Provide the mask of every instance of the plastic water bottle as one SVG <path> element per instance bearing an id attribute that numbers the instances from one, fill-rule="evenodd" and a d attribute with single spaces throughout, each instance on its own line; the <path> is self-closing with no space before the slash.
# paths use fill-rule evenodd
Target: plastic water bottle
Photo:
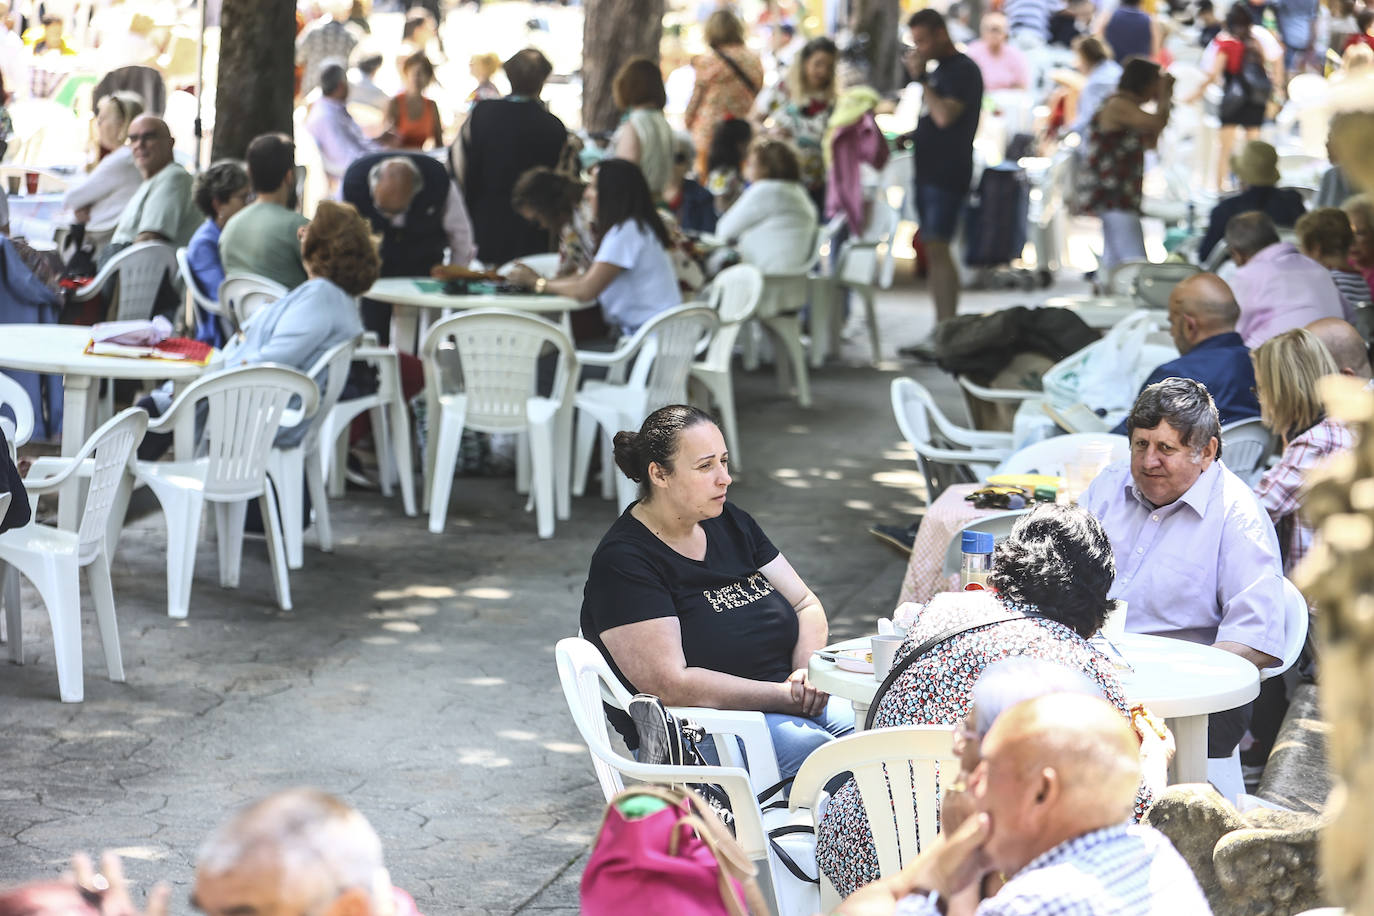
<path id="1" fill-rule="evenodd" d="M 961 579 L 962 589 L 986 589 L 992 566 L 992 555 L 995 544 L 995 537 L 991 532 L 963 531 L 961 541 L 962 550 Z"/>

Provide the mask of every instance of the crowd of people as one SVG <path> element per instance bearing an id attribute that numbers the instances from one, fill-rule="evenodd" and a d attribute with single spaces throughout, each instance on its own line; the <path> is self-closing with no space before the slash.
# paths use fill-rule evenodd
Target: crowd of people
<path id="1" fill-rule="evenodd" d="M 375 82 L 388 57 L 364 40 L 360 4 L 333 0 L 298 35 L 296 65 L 305 136 L 263 133 L 237 159 L 216 161 L 194 174 L 175 159 L 173 131 L 146 97 L 122 87 L 97 98 L 89 165 L 65 193 L 63 207 L 100 244 L 100 264 L 140 242 L 183 248 L 194 293 L 213 304 L 228 273 L 266 277 L 287 291 L 240 330 L 205 309 L 190 309 L 169 283 L 151 308 L 222 351 L 224 367 L 272 362 L 307 371 L 325 350 L 366 330 L 390 342 L 394 307 L 365 297 L 379 277 L 425 277 L 442 265 L 501 267 L 509 285 L 595 304 L 571 321 L 578 346 L 605 350 L 697 292 L 721 266 L 743 261 L 772 276 L 809 270 L 824 221 L 842 217 L 848 235 L 865 229 L 864 167 L 881 169 L 894 146 L 911 146 L 919 247 L 937 323 L 958 313 L 961 279 L 955 256 L 976 173 L 975 140 L 995 93 L 1039 91 L 1030 53 L 1051 43 L 1071 48 L 1075 72 L 1049 78 L 1058 119 L 1041 140 L 1079 136 L 1077 209 L 1101 220 L 1099 279 L 1148 253 L 1142 217 L 1146 171 L 1175 111 L 1220 86 L 1217 184 L 1236 192 L 1215 201 L 1193 251 L 1203 270 L 1173 287 L 1166 315 L 1178 357 L 1152 369 L 1120 427 L 1131 456 L 1101 472 L 1074 506 L 1043 506 L 1026 515 L 994 552 L 990 591 L 940 595 L 919 609 L 897 655 L 905 669 L 873 709 L 872 726 L 945 725 L 958 729 L 963 771 L 945 794 L 941 839 L 898 876 L 882 876 L 857 784 L 841 780 L 817 829 L 817 866 L 857 906 L 904 913 L 943 912 L 947 899 L 970 912 L 1050 912 L 1081 896 L 1083 912 L 1144 913 L 1166 898 L 1183 913 L 1207 911 L 1200 889 L 1166 839 L 1137 823 L 1164 784 L 1170 744 L 1136 715 L 1110 663 L 1090 641 L 1119 603 L 1129 630 L 1215 646 L 1265 670 L 1285 656 L 1285 579 L 1318 537 L 1302 513 L 1305 477 L 1318 463 L 1355 445 L 1350 429 L 1326 413 L 1317 388 L 1323 376 L 1350 375 L 1371 386 L 1368 304 L 1374 297 L 1374 202 L 1333 162 L 1315 194 L 1284 188 L 1277 148 L 1259 137 L 1288 76 L 1323 69 L 1327 46 L 1351 69 L 1374 52 L 1374 12 L 1359 10 L 1344 47 L 1335 22 L 1293 0 L 1263 7 L 1240 0 L 1220 17 L 1206 0 L 1186 11 L 1203 53 L 1202 78 L 1176 99 L 1167 38 L 1183 19 L 1133 0 L 1100 14 L 1090 2 L 1007 2 L 972 25 L 964 8 L 917 10 L 906 23 L 904 69 L 922 96 L 920 113 L 904 137 L 885 137 L 876 119 L 887 100 L 848 76 L 836 40 L 773 21 L 765 53 L 730 3 L 709 4 L 681 118 L 668 110 L 676 72 L 644 56 L 622 64 L 611 87 L 622 121 L 609 137 L 578 136 L 540 101 L 554 66 L 537 48 L 470 59 L 475 88 L 460 119 L 430 98 L 439 19 L 423 6 L 407 12 L 396 66 L 402 90 L 388 93 Z M 694 406 L 666 405 L 614 438 L 614 465 L 640 489 L 592 554 L 579 625 L 625 686 L 669 704 L 763 712 L 783 776 L 792 776 L 815 748 L 855 730 L 853 707 L 811 684 L 807 662 L 830 637 L 825 606 L 758 523 L 730 500 L 727 444 L 712 416 Z M 301 790 L 272 797 L 234 816 L 201 850 L 194 902 L 208 914 L 289 906 L 306 913 L 354 894 L 353 912 L 413 912 L 415 904 L 389 884 L 377 839 L 357 812 L 331 797 Z M 1208 757 L 1267 754 L 1284 701 L 1279 679 L 1256 702 L 1210 716 Z M 32 59 L 71 53 L 55 16 L 13 36 L 0 0 L 0 111 L 10 82 L 42 95 L 41 67 L 19 70 L 7 48 L 19 39 Z M 1279 442 L 1275 462 L 1251 482 L 1223 462 L 1223 426 L 1257 417 Z M 22 887 L 14 895 L 85 894 L 124 894 L 117 862 L 78 861 L 73 885 Z M 318 830 L 317 861 L 299 861 L 269 892 L 247 877 Z M 333 196 L 302 213 L 299 143 L 314 145 Z M 632 753 L 644 739 L 627 715 L 607 710 Z M 171 398 L 167 387 L 139 402 L 156 416 Z M 521 259 L 557 252 L 556 270 L 536 270 Z M 413 361 L 402 372 L 408 398 L 420 385 Z M 150 436 L 139 455 L 149 459 L 168 444 Z M 358 103 L 378 113 L 372 129 L 358 122 Z"/>

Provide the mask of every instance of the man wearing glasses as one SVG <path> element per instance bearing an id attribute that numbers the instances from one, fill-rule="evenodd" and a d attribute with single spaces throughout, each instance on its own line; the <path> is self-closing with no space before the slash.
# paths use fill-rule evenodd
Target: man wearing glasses
<path id="1" fill-rule="evenodd" d="M 131 123 L 127 137 L 135 165 L 144 180 L 121 214 L 110 244 L 102 254 L 102 262 L 119 251 L 137 242 L 160 241 L 180 247 L 187 245 L 201 219 L 193 200 L 191 175 L 173 160 L 173 139 L 165 121 L 151 115 L 142 115 Z"/>

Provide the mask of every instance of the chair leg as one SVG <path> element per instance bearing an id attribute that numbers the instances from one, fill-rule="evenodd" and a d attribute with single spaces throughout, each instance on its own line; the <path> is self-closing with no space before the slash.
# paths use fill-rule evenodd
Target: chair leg
<path id="1" fill-rule="evenodd" d="M 590 468 L 590 462 L 598 426 L 597 420 L 587 411 L 579 410 L 576 423 L 571 490 L 572 495 L 580 497 L 585 494 L 587 480 Z"/>
<path id="2" fill-rule="evenodd" d="M 281 498 L 279 510 L 282 520 L 282 528 L 288 569 L 299 569 L 303 567 L 303 533 L 305 525 L 303 500 L 304 480 L 303 450 L 299 447 L 285 450 L 273 450 L 268 467 L 268 474 Z"/>
<path id="3" fill-rule="evenodd" d="M 517 433 L 515 486 L 516 492 L 521 495 L 530 495 L 532 474 L 529 435 L 527 429 Z"/>
<path id="4" fill-rule="evenodd" d="M 622 477 L 614 461 L 613 455 L 612 430 L 607 427 L 603 427 L 603 434 L 601 438 L 601 480 L 602 498 L 608 500 L 615 498 L 617 491 L 617 483 Z"/>
<path id="5" fill-rule="evenodd" d="M 263 508 L 263 518 L 270 563 L 279 607 L 286 612 L 292 610 L 291 599 L 281 515 L 278 511 L 277 495 L 270 477 L 265 480 L 263 495 L 261 501 Z"/>
<path id="6" fill-rule="evenodd" d="M 345 474 L 347 455 L 347 438 L 341 435 L 331 441 L 325 439 L 322 433 L 320 441 L 322 451 L 327 453 L 330 464 L 327 480 L 327 484 L 329 495 L 335 498 L 344 498 L 346 486 Z"/>
<path id="7" fill-rule="evenodd" d="M 876 292 L 872 287 L 862 289 L 861 295 L 866 314 L 866 319 L 869 333 L 872 361 L 875 366 L 882 361 L 882 353 L 876 308 Z"/>
<path id="8" fill-rule="evenodd" d="M 107 557 L 101 552 L 87 567 L 88 581 L 96 611 L 97 621 L 109 678 L 113 682 L 124 682 L 125 678 L 109 564 Z"/>
<path id="9" fill-rule="evenodd" d="M 379 405 L 368 411 L 374 449 L 378 464 L 379 485 L 383 496 L 390 497 L 393 492 L 393 480 L 395 476 L 395 466 L 392 455 L 392 443 L 387 416 L 387 408 Z"/>
<path id="10" fill-rule="evenodd" d="M 180 491 L 162 499 L 167 528 L 168 572 L 168 615 L 181 620 L 187 616 L 204 502 L 200 492 Z"/>
<path id="11" fill-rule="evenodd" d="M 49 616 L 53 637 L 54 654 L 58 675 L 60 697 L 63 702 L 82 702 L 84 694 L 79 583 L 78 579 L 79 571 L 73 556 L 59 560 L 50 556 L 41 570 L 32 570 L 31 580 L 43 600 Z"/>
<path id="12" fill-rule="evenodd" d="M 539 538 L 551 538 L 554 533 L 556 457 L 555 437 L 556 417 L 552 417 L 544 422 L 530 425 L 523 436 L 528 441 L 531 469 L 531 489 L 534 498 Z"/>
<path id="13" fill-rule="evenodd" d="M 433 469 L 433 479 L 430 485 L 429 512 L 429 531 L 438 535 L 444 530 L 455 470 L 459 455 L 465 415 L 458 413 L 453 416 L 430 416 L 430 438 L 434 448 Z"/>
<path id="14" fill-rule="evenodd" d="M 570 496 L 571 484 L 573 409 L 568 407 L 558 411 L 555 417 L 555 444 L 554 463 L 556 516 L 561 522 L 570 519 Z"/>
<path id="15" fill-rule="evenodd" d="M 105 543 L 105 556 L 111 559 L 115 554 L 126 519 L 128 507 L 134 485 L 134 479 L 131 474 L 126 471 L 116 488 L 110 512 L 108 516 Z"/>
<path id="16" fill-rule="evenodd" d="M 221 588 L 237 588 L 240 582 L 242 549 L 247 507 L 247 499 L 235 502 L 214 504 L 219 565 L 219 580 Z"/>
<path id="17" fill-rule="evenodd" d="M 315 528 L 320 550 L 324 552 L 333 552 L 332 532 L 327 495 L 325 489 L 321 465 L 317 453 L 307 456 L 305 464 L 306 486 L 313 504 Z"/>
<path id="18" fill-rule="evenodd" d="M 742 451 L 738 429 L 731 375 L 727 372 L 713 378 L 711 382 L 706 383 L 714 398 L 723 424 L 729 455 L 731 470 L 736 473 L 743 470 L 741 457 Z"/>
<path id="19" fill-rule="evenodd" d="M 768 319 L 765 324 L 770 330 L 779 349 L 786 352 L 786 359 L 795 377 L 796 395 L 800 406 L 807 408 L 812 406 L 808 372 L 804 350 L 800 337 L 800 323 L 796 315 L 786 315 Z M 780 352 L 778 360 L 780 382 L 783 376 L 781 367 L 784 361 Z"/>
<path id="20" fill-rule="evenodd" d="M 398 393 L 389 410 L 380 410 L 381 426 L 385 433 L 384 438 L 391 443 L 393 461 L 390 469 L 399 480 L 405 514 L 409 517 L 416 517 L 417 511 L 411 440 L 412 435 L 407 405 L 399 395 L 399 388 Z M 383 446 L 378 446 L 379 452 Z"/>
<path id="21" fill-rule="evenodd" d="M 840 288 L 823 278 L 815 277 L 810 282 L 810 316 L 811 338 L 810 366 L 815 369 L 820 369 L 832 354 L 832 344 L 836 339 L 833 330 L 837 315 L 843 315 L 843 309 L 836 306 L 835 299 L 835 289 Z"/>
<path id="22" fill-rule="evenodd" d="M 20 572 L 8 564 L 0 564 L 0 593 L 3 597 L 5 612 L 4 617 L 7 624 L 7 636 L 11 664 L 23 665 L 22 609 L 20 602 Z"/>

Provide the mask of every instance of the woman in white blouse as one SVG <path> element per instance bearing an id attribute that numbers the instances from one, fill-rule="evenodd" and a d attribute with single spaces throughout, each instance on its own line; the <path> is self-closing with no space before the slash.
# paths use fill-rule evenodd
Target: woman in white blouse
<path id="1" fill-rule="evenodd" d="M 138 94 L 120 91 L 102 98 L 98 105 L 95 123 L 100 157 L 85 180 L 69 189 L 63 199 L 63 208 L 73 214 L 73 222 L 86 224 L 89 231 L 97 232 L 114 229 L 126 204 L 136 192 L 143 179 L 133 161 L 131 148 L 125 143 L 129 124 L 143 112 L 143 103 Z"/>
<path id="2" fill-rule="evenodd" d="M 674 154 L 674 139 L 672 130 L 663 113 L 667 98 L 658 65 L 645 58 L 636 58 L 627 62 L 618 72 L 613 82 L 612 91 L 616 106 L 623 111 L 625 119 L 614 135 L 612 142 L 612 156 L 637 164 L 641 170 L 655 200 L 660 198 L 671 176 Z"/>
<path id="3" fill-rule="evenodd" d="M 789 144 L 778 139 L 764 138 L 754 142 L 745 163 L 745 178 L 750 182 L 738 199 L 718 220 L 716 235 L 735 248 L 743 260 L 766 274 L 796 273 L 810 262 L 819 223 L 815 206 L 802 181 L 798 158 Z"/>

